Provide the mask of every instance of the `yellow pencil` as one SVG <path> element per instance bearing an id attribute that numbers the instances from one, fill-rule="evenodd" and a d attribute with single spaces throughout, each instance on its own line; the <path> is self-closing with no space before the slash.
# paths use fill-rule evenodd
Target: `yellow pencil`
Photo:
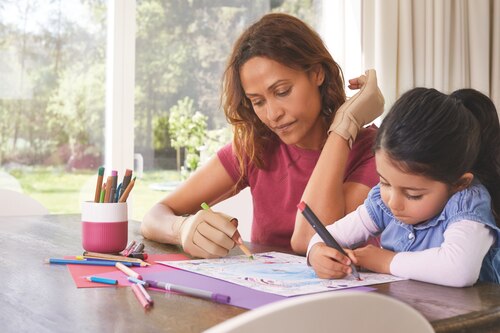
<path id="1" fill-rule="evenodd" d="M 143 266 L 149 266 L 150 264 L 138 258 L 133 258 L 122 256 L 117 255 L 105 254 L 93 252 L 84 252 L 83 255 L 84 258 L 88 258 L 103 259 L 115 261 L 123 261 L 127 262 L 140 263 L 142 267 Z"/>
<path id="2" fill-rule="evenodd" d="M 253 260 L 254 259 L 253 255 L 247 247 L 242 243 L 243 244 L 238 244 L 238 245 L 240 248 L 248 258 Z M 202 208 L 206 210 L 212 211 L 209 205 L 204 202 L 201 205 Z M 236 232 L 238 232 L 237 230 Z"/>

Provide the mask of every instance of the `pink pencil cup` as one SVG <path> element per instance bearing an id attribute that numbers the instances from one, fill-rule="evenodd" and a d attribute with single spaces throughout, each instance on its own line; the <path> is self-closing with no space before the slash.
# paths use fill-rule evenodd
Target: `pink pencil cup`
<path id="1" fill-rule="evenodd" d="M 97 203 L 88 201 L 81 204 L 82 211 L 81 215 L 82 223 L 82 245 L 85 250 L 90 252 L 111 253 L 117 253 L 121 251 L 126 247 L 128 238 L 128 211 L 126 202 L 120 203 Z"/>

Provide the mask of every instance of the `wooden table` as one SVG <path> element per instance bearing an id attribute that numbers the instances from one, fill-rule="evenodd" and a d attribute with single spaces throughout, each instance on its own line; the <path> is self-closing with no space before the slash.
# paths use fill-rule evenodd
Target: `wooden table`
<path id="1" fill-rule="evenodd" d="M 144 311 L 129 288 L 91 288 L 77 289 L 65 266 L 43 264 L 45 258 L 82 254 L 80 215 L 49 215 L 39 217 L 0 217 L 0 250 L 4 253 L 0 257 L 1 274 L 0 307 L 0 325 L 2 332 L 148 332 L 152 331 L 173 332 L 199 332 L 248 310 L 221 304 L 201 299 L 167 293 L 151 292 L 155 302 L 153 309 Z M 398 299 L 410 305 L 422 313 L 431 323 L 437 332 L 487 332 L 500 331 L 500 285 L 481 283 L 469 288 L 453 288 L 412 281 L 398 281 L 374 286 L 378 292 Z M 155 243 L 144 240 L 148 253 L 180 253 L 179 247 Z M 141 240 L 139 229 L 140 223 L 131 221 L 129 225 L 129 239 Z M 271 251 L 280 249 L 249 244 L 250 249 L 255 252 Z M 235 249 L 234 254 L 241 254 L 239 249 Z"/>

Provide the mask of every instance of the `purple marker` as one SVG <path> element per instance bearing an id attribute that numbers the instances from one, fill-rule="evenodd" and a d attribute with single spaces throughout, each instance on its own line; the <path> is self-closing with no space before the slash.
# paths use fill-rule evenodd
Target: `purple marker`
<path id="1" fill-rule="evenodd" d="M 226 304 L 230 302 L 230 296 L 203 290 L 172 284 L 164 282 L 157 281 L 151 280 L 146 280 L 150 287 L 152 287 L 160 289 L 164 289 L 168 291 L 172 291 L 180 293 L 191 296 L 196 297 L 207 299 L 220 303 L 226 303 Z"/>

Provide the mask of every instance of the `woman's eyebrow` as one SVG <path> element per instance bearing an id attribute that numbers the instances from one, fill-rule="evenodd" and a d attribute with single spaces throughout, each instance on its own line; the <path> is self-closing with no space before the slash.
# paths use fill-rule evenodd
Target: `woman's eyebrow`
<path id="1" fill-rule="evenodd" d="M 287 82 L 289 80 L 281 79 L 282 80 L 278 80 L 265 89 L 270 92 L 271 92 L 280 84 Z M 257 97 L 261 95 L 260 94 L 254 93 L 246 93 L 245 91 L 245 96 L 247 96 L 249 98 L 253 97 Z"/>

